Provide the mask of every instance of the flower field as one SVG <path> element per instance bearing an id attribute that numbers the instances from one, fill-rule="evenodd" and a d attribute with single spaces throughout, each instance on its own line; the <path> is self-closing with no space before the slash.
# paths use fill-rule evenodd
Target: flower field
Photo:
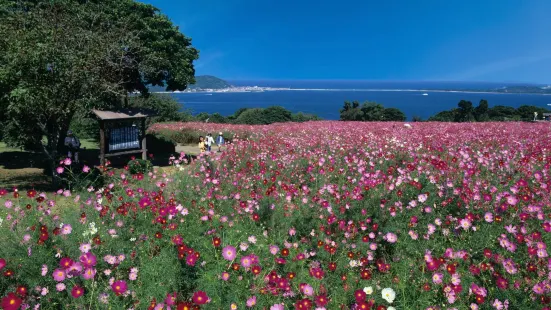
<path id="1" fill-rule="evenodd" d="M 35 191 L 0 190 L 0 296 L 2 309 L 427 309 L 551 309 L 551 262 L 546 245 L 551 243 L 551 127 L 547 124 L 521 123 L 489 123 L 467 124 L 417 123 L 408 129 L 399 123 L 320 122 L 264 126 L 245 126 L 214 124 L 157 124 L 151 130 L 189 130 L 236 133 L 231 145 L 219 156 L 201 156 L 191 164 L 178 157 L 172 159 L 176 172 L 168 175 L 155 171 L 145 175 L 125 173 L 113 175 L 106 186 L 81 192 L 39 193 Z"/>

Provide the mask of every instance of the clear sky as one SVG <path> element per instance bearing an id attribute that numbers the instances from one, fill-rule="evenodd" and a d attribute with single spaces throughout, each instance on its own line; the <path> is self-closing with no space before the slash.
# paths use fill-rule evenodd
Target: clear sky
<path id="1" fill-rule="evenodd" d="M 200 59 L 196 63 L 197 75 L 209 74 L 228 79 L 326 79 L 466 81 L 524 82 L 551 83 L 551 0 L 343 0 L 337 1 L 317 0 L 143 0 L 162 10 L 185 34 L 193 39 L 193 45 L 200 50 Z"/>

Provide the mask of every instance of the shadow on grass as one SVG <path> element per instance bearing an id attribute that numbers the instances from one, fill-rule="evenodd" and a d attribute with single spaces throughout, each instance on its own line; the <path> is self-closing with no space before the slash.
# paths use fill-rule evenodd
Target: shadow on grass
<path id="1" fill-rule="evenodd" d="M 21 190 L 34 189 L 40 191 L 53 191 L 57 190 L 51 182 L 51 175 L 48 173 L 49 169 L 47 169 L 48 163 L 43 154 L 23 151 L 8 151 L 0 153 L 0 188 L 11 188 L 16 187 Z M 74 167 L 79 170 L 84 165 L 91 167 L 99 166 L 100 162 L 99 157 L 99 150 L 95 149 L 86 149 L 80 151 L 80 164 Z M 169 159 L 171 155 L 179 156 L 175 151 L 174 153 L 159 153 L 149 158 L 154 166 L 163 167 L 169 166 Z M 110 165 L 112 168 L 121 169 L 125 167 L 132 158 L 132 155 L 122 155 L 124 156 L 109 157 Z M 141 158 L 141 154 L 136 154 L 134 158 Z M 195 159 L 196 155 L 191 157 Z"/>

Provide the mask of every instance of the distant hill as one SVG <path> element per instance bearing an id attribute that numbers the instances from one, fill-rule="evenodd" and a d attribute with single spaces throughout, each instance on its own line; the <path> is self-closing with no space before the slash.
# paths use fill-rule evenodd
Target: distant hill
<path id="1" fill-rule="evenodd" d="M 232 85 L 227 82 L 226 81 L 211 75 L 204 75 L 200 76 L 195 76 L 196 83 L 188 86 L 189 89 L 222 89 L 232 87 Z"/>
<path id="2" fill-rule="evenodd" d="M 208 89 L 222 89 L 232 87 L 232 85 L 225 81 L 221 79 L 214 76 L 206 75 L 205 75 L 195 77 L 196 83 L 188 85 L 186 90 L 190 90 L 195 89 L 193 90 Z M 157 86 L 149 86 L 149 91 L 154 92 L 164 92 L 166 88 Z"/>

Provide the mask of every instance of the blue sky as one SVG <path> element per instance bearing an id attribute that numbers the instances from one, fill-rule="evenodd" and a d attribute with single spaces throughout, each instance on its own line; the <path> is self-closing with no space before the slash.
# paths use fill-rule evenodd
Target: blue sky
<path id="1" fill-rule="evenodd" d="M 551 83 L 551 0 L 343 0 L 339 1 L 317 0 L 145 0 L 162 10 L 185 34 L 193 39 L 193 45 L 200 50 L 200 58 L 196 63 L 197 75 L 209 74 L 228 79 L 346 79 L 406 81 L 419 80 L 522 82 Z"/>

